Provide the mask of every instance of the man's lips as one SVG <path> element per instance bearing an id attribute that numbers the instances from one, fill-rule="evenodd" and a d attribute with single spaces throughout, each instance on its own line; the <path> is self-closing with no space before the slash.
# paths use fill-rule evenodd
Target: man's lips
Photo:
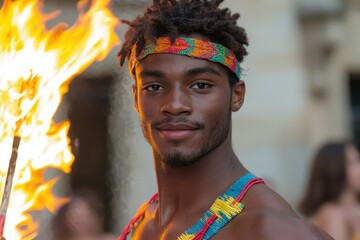
<path id="1" fill-rule="evenodd" d="M 169 123 L 165 124 L 158 125 L 156 129 L 159 131 L 161 136 L 166 139 L 173 140 L 180 140 L 185 138 L 200 128 L 198 127 L 193 125 L 180 123 Z"/>

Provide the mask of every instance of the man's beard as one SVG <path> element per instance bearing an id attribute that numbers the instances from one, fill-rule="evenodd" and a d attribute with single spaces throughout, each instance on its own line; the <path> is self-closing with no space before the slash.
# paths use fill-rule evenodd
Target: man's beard
<path id="1" fill-rule="evenodd" d="M 189 154 L 185 154 L 178 150 L 174 150 L 173 152 L 165 154 L 160 153 L 156 147 L 153 147 L 154 157 L 162 161 L 167 167 L 174 168 L 179 168 L 183 167 L 190 166 L 199 161 L 202 157 L 210 152 L 224 142 L 228 135 L 230 130 L 231 118 L 231 111 L 230 106 L 227 112 L 219 121 L 213 123 L 210 127 L 209 134 L 208 136 L 204 136 L 203 143 L 199 151 Z M 151 144 L 150 135 L 145 129 L 144 123 L 141 123 L 144 135 L 147 141 Z"/>

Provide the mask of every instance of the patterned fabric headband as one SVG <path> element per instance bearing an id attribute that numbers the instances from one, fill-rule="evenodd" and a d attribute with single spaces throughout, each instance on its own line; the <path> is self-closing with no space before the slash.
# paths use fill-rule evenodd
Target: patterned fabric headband
<path id="1" fill-rule="evenodd" d="M 178 54 L 201 59 L 205 59 L 214 62 L 222 64 L 228 68 L 240 79 L 241 75 L 240 70 L 240 66 L 233 51 L 222 45 L 204 40 L 200 39 L 190 38 L 181 37 L 175 38 L 175 42 L 171 44 L 171 37 L 161 37 L 157 39 L 156 44 L 150 41 L 146 41 L 144 48 L 138 57 L 136 57 L 135 45 L 132 50 L 131 55 L 129 61 L 129 69 L 130 73 L 134 75 L 134 71 L 136 62 L 142 59 L 151 54 L 156 54 L 167 53 Z"/>

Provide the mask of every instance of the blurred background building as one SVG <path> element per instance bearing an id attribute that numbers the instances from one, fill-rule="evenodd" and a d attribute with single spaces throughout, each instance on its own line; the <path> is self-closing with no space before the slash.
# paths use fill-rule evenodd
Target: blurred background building
<path id="1" fill-rule="evenodd" d="M 233 146 L 240 159 L 249 170 L 268 181 L 270 185 L 295 207 L 303 194 L 313 151 L 326 140 L 349 139 L 360 145 L 360 0 L 225 0 L 224 6 L 228 6 L 232 11 L 241 13 L 239 24 L 247 30 L 250 41 L 249 54 L 242 66 L 247 89 L 245 104 L 241 110 L 233 115 Z M 75 157 L 72 173 L 62 183 L 68 191 L 75 191 L 82 188 L 90 188 L 99 195 L 105 207 L 107 230 L 119 234 L 124 226 L 141 204 L 157 191 L 150 147 L 143 137 L 137 116 L 132 105 L 131 86 L 133 82 L 129 76 L 126 68 L 118 70 L 116 58 L 117 46 L 104 62 L 94 64 L 84 73 L 74 79 L 59 111 L 58 119 L 69 118 L 71 122 L 70 136 Z M 112 0 L 112 9 L 118 17 L 130 20 L 142 12 L 151 0 Z M 77 17 L 76 0 L 48 0 L 45 5 L 47 10 L 62 9 L 63 14 L 55 20 L 71 23 Z M 126 28 L 125 24 L 118 29 L 121 39 Z M 45 231 L 38 239 L 46 239 Z"/>

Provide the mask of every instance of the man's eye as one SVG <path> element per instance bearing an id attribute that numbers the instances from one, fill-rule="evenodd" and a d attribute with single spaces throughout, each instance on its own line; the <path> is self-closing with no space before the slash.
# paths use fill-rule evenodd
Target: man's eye
<path id="1" fill-rule="evenodd" d="M 159 91 L 159 90 L 163 88 L 161 85 L 157 84 L 153 84 L 148 86 L 147 85 L 146 90 L 153 92 Z"/>
<path id="2" fill-rule="evenodd" d="M 211 87 L 211 85 L 207 83 L 203 82 L 199 82 L 194 84 L 190 87 L 192 88 L 197 89 L 205 89 Z"/>

